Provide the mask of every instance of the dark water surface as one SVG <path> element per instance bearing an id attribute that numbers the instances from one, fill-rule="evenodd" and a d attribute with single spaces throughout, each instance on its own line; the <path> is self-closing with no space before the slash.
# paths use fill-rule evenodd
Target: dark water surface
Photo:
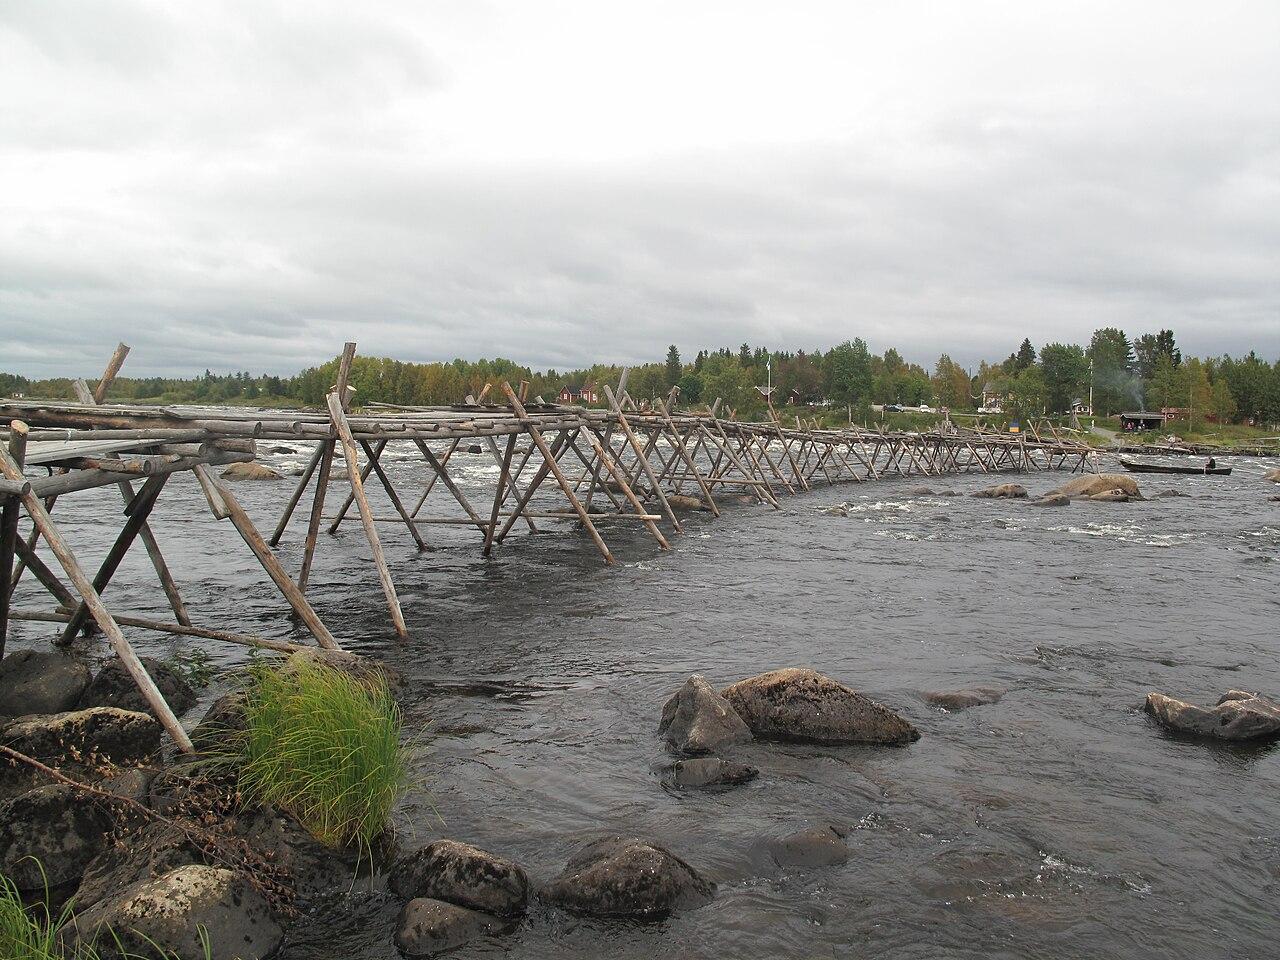
<path id="1" fill-rule="evenodd" d="M 916 485 L 966 492 L 992 482 L 981 476 L 879 481 L 783 498 L 783 510 L 732 504 L 719 520 L 698 514 L 666 554 L 641 532 L 607 528 L 619 567 L 605 568 L 583 534 L 515 535 L 490 562 L 480 558 L 474 530 L 431 528 L 442 549 L 419 555 L 401 529 L 382 528 L 413 636 L 396 641 L 356 522 L 322 542 L 310 595 L 331 629 L 348 647 L 384 658 L 408 677 L 407 726 L 417 734 L 413 786 L 397 817 L 407 845 L 446 835 L 516 858 L 537 882 L 552 878 L 579 844 L 603 833 L 644 834 L 669 846 L 720 885 L 712 904 L 663 923 L 587 922 L 538 906 L 512 935 L 468 944 L 455 957 L 1273 958 L 1280 955 L 1280 750 L 1230 748 L 1170 738 L 1137 709 L 1150 689 L 1209 704 L 1231 687 L 1279 694 L 1280 513 L 1261 461 L 1238 458 L 1231 478 L 1139 477 L 1147 493 L 1176 488 L 1191 497 L 1037 510 L 1020 502 L 907 495 Z M 758 781 L 723 794 L 669 791 L 657 771 L 666 758 L 655 731 L 663 701 L 694 671 L 720 684 L 781 666 L 812 666 L 901 711 L 923 734 L 908 748 L 753 745 L 736 754 L 762 770 Z M 229 524 L 214 524 L 189 477 L 165 492 L 154 525 L 200 624 L 304 638 L 280 612 L 281 602 Z M 390 958 L 397 905 L 383 892 L 358 890 L 293 936 L 284 959 Z M 751 850 L 759 839 L 827 821 L 852 828 L 846 866 L 803 871 L 767 868 Z M 91 517 L 117 494 L 112 490 L 69 498 L 55 512 L 81 520 L 66 529 L 94 565 L 116 529 Z M 130 557 L 107 597 L 114 610 L 165 612 L 143 553 Z M 920 692 L 976 684 L 1008 688 L 1000 703 L 950 715 L 924 704 Z M 241 484 L 236 490 L 268 533 L 287 486 Z M 193 648 L 192 642 L 127 631 L 145 651 L 165 655 Z M 296 571 L 303 532 L 299 520 L 280 553 Z M 43 643 L 49 628 L 20 623 L 15 646 Z M 244 662 L 242 650 L 207 644 L 224 668 Z M 1062 474 L 1021 477 L 1034 494 L 1059 483 Z M 474 457 L 463 481 L 488 475 L 487 461 Z M 847 499 L 848 518 L 821 512 Z"/>

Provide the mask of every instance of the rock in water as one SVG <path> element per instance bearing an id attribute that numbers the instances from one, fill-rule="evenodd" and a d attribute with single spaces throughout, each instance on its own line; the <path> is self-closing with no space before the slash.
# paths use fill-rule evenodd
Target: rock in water
<path id="1" fill-rule="evenodd" d="M 455 948 L 478 936 L 500 932 L 511 924 L 484 913 L 431 898 L 421 897 L 410 900 L 403 908 L 398 919 L 394 940 L 396 947 L 405 955 L 411 957 L 432 956 Z"/>
<path id="2" fill-rule="evenodd" d="M 79 702 L 80 708 L 97 707 L 112 707 L 150 713 L 150 707 L 122 661 L 117 657 L 106 662 L 82 695 Z M 169 664 L 151 657 L 140 657 L 140 661 L 175 714 L 181 715 L 195 704 L 197 696 L 190 684 Z"/>
<path id="3" fill-rule="evenodd" d="M 1190 497 L 1190 494 L 1174 489 L 1167 489 L 1156 494 L 1154 498 L 1171 498 Z"/>
<path id="4" fill-rule="evenodd" d="M 755 736 L 765 739 L 793 740 L 826 743 L 904 744 L 919 739 L 919 733 L 912 725 L 888 708 L 811 669 L 783 669 L 740 681 L 721 692 Z"/>
<path id="5" fill-rule="evenodd" d="M 505 917 L 518 917 L 526 911 L 529 885 L 525 871 L 515 863 L 467 844 L 451 840 L 438 840 L 402 858 L 393 868 L 388 879 L 390 889 L 403 899 L 430 898 Z"/>
<path id="6" fill-rule="evenodd" d="M 79 698 L 91 680 L 91 673 L 88 667 L 80 661 L 58 651 L 40 652 L 29 650 L 14 650 L 0 662 L 0 717 L 13 717 L 34 714 L 58 713 L 74 709 Z"/>
<path id="7" fill-rule="evenodd" d="M 53 889 L 79 880 L 90 862 L 106 849 L 114 820 L 102 805 L 89 801 L 74 786 L 58 784 L 36 788 L 0 805 L 0 873 L 8 877 L 23 892 L 43 892 L 46 886 Z"/>
<path id="8" fill-rule="evenodd" d="M 1091 501 L 1102 502 L 1127 502 L 1131 499 L 1130 495 L 1119 489 L 1114 489 L 1090 495 L 1087 499 Z"/>
<path id="9" fill-rule="evenodd" d="M 1084 474 L 1071 478 L 1054 492 L 1073 498 L 1088 497 L 1114 490 L 1119 490 L 1133 499 L 1141 499 L 1141 494 L 1137 483 L 1131 475 L 1108 473 L 1106 474 Z"/>
<path id="10" fill-rule="evenodd" d="M 971 496 L 985 498 L 1026 498 L 1028 494 L 1026 488 L 1019 484 L 1013 483 L 1005 483 L 974 492 Z"/>
<path id="11" fill-rule="evenodd" d="M 668 494 L 666 498 L 668 503 L 672 509 L 685 511 L 700 510 L 705 510 L 706 506 L 702 501 L 695 497 L 678 494 Z"/>
<path id="12" fill-rule="evenodd" d="M 1225 740 L 1236 741 L 1280 738 L 1280 705 L 1271 699 L 1243 691 L 1231 690 L 1224 694 L 1213 709 L 1207 709 L 1152 692 L 1148 695 L 1144 709 L 1162 724 L 1174 731 Z"/>
<path id="13" fill-rule="evenodd" d="M 1004 691 L 993 687 L 974 687 L 955 691 L 928 691 L 922 695 L 924 700 L 930 704 L 952 712 L 977 706 L 997 703 L 1001 698 Z"/>
<path id="14" fill-rule="evenodd" d="M 1280 483 L 1280 468 L 1273 468 L 1268 470 L 1264 475 L 1265 480 L 1276 483 Z"/>
<path id="15" fill-rule="evenodd" d="M 935 495 L 934 491 L 930 488 L 926 486 L 918 486 L 907 491 L 907 495 L 915 497 L 927 497 Z"/>
<path id="16" fill-rule="evenodd" d="M 717 757 L 696 757 L 677 761 L 671 768 L 671 779 L 675 786 L 687 789 L 704 789 L 736 786 L 753 780 L 759 773 L 758 769 L 742 763 L 727 761 Z"/>
<path id="17" fill-rule="evenodd" d="M 205 958 L 201 929 L 207 938 L 210 960 L 260 960 L 274 954 L 282 939 L 282 932 L 262 894 L 242 875 L 227 869 L 201 865 L 188 865 L 130 885 L 76 917 L 76 933 L 81 942 L 97 941 L 99 947 L 115 947 L 116 937 L 124 951 L 141 956 L 153 956 L 158 948 L 181 958 Z"/>
<path id="18" fill-rule="evenodd" d="M 221 474 L 222 479 L 234 481 L 246 481 L 279 480 L 284 478 L 279 472 L 264 465 L 254 462 L 234 463 L 228 466 Z"/>
<path id="19" fill-rule="evenodd" d="M 751 731 L 726 699 L 720 696 L 702 676 L 694 674 L 690 677 L 679 691 L 671 697 L 664 707 L 659 729 L 674 748 L 685 753 L 695 754 L 712 752 L 724 745 L 745 742 L 751 740 Z"/>
<path id="20" fill-rule="evenodd" d="M 813 867 L 839 865 L 848 861 L 851 853 L 841 833 L 829 825 L 800 831 L 783 837 L 769 840 L 766 845 L 769 855 L 779 867 Z"/>
<path id="21" fill-rule="evenodd" d="M 53 765 L 82 761 L 92 763 L 94 758 L 118 764 L 135 764 L 151 757 L 159 750 L 161 729 L 157 721 L 147 714 L 108 707 L 96 707 L 50 715 L 19 718 L 0 725 L 0 743 L 34 758 Z"/>
<path id="22" fill-rule="evenodd" d="M 1051 493 L 1030 501 L 1029 505 L 1039 507 L 1056 507 L 1069 506 L 1072 500 L 1065 495 Z"/>
<path id="23" fill-rule="evenodd" d="M 210 706 L 199 723 L 190 732 L 189 736 L 197 751 L 209 753 L 223 752 L 234 749 L 235 742 L 247 728 L 247 717 L 245 712 L 246 696 L 242 691 L 233 691 L 222 696 Z"/>
<path id="24" fill-rule="evenodd" d="M 589 843 L 570 859 L 561 875 L 543 888 L 542 895 L 548 902 L 575 913 L 604 918 L 661 919 L 678 910 L 695 908 L 709 902 L 716 887 L 688 864 L 661 846 L 636 838 L 608 837 Z"/>

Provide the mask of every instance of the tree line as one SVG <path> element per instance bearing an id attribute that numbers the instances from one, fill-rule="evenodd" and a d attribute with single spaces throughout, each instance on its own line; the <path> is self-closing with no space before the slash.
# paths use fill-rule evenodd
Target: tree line
<path id="1" fill-rule="evenodd" d="M 1046 343 L 1037 350 L 1028 338 L 1002 362 L 983 362 L 972 372 L 943 353 L 930 370 L 905 360 L 894 347 L 874 355 L 860 337 L 824 350 L 771 351 L 759 346 L 701 350 L 687 363 L 673 344 L 663 360 L 631 367 L 627 388 L 635 398 L 661 397 L 678 385 L 683 403 L 709 403 L 717 397 L 743 417 L 760 417 L 766 404 L 759 388 L 771 383 L 775 405 L 824 403 L 861 409 L 871 404 L 934 405 L 960 412 L 976 410 L 988 399 L 1012 416 L 1067 413 L 1078 400 L 1105 416 L 1132 409 L 1180 408 L 1195 421 L 1211 415 L 1221 421 L 1280 422 L 1280 361 L 1270 364 L 1251 351 L 1246 357 L 1184 357 L 1170 329 L 1129 339 L 1122 330 L 1110 327 L 1096 330 L 1089 344 Z M 508 359 L 414 363 L 378 357 L 356 357 L 350 378 L 358 400 L 422 406 L 457 403 L 492 381 L 530 382 L 529 395 L 553 401 L 564 387 L 579 392 L 584 386 L 618 382 L 622 367 L 600 364 L 570 371 L 537 371 Z M 288 377 L 210 372 L 191 378 L 117 378 L 108 396 L 116 402 L 241 403 L 320 405 L 336 378 L 336 358 Z M 71 379 L 35 380 L 0 372 L 0 396 L 22 395 L 74 399 Z"/>

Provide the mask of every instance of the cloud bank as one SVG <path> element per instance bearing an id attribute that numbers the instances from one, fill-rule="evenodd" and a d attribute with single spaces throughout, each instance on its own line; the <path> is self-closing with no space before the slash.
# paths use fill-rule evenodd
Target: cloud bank
<path id="1" fill-rule="evenodd" d="M 1172 326 L 1186 352 L 1280 351 L 1280 5 L 1269 3 L 698 3 L 334 3 L 9 0 L 0 18 L 0 368 L 34 375 L 95 374 L 118 339 L 135 346 L 128 372 L 184 374 L 209 368 L 285 373 L 324 360 L 353 338 L 363 354 L 423 360 L 502 355 L 540 367 L 659 360 L 670 342 L 686 350 L 742 343 L 806 350 L 858 336 L 926 363 L 944 351 L 965 363 L 1007 355 L 1023 339 L 1085 341 L 1096 326 L 1118 325 L 1133 335 Z"/>

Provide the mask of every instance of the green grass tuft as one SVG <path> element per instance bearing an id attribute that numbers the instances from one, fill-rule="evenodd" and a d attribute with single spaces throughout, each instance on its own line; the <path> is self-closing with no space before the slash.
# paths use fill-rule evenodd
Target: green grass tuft
<path id="1" fill-rule="evenodd" d="M 10 960 L 63 960 L 64 954 L 57 937 L 58 930 L 70 916 L 65 912 L 56 918 L 51 916 L 46 905 L 37 905 L 29 910 L 25 908 L 18 891 L 9 878 L 0 874 L 0 956 Z"/>
<path id="2" fill-rule="evenodd" d="M 280 668 L 254 667 L 248 688 L 246 707 L 247 729 L 243 736 L 240 784 L 249 800 L 273 804 L 289 812 L 320 841 L 335 847 L 354 845 L 369 851 L 388 825 L 393 807 L 404 788 L 407 772 L 405 749 L 401 743 L 401 714 L 393 697 L 382 680 L 360 679 L 325 665 L 305 661 Z"/>

